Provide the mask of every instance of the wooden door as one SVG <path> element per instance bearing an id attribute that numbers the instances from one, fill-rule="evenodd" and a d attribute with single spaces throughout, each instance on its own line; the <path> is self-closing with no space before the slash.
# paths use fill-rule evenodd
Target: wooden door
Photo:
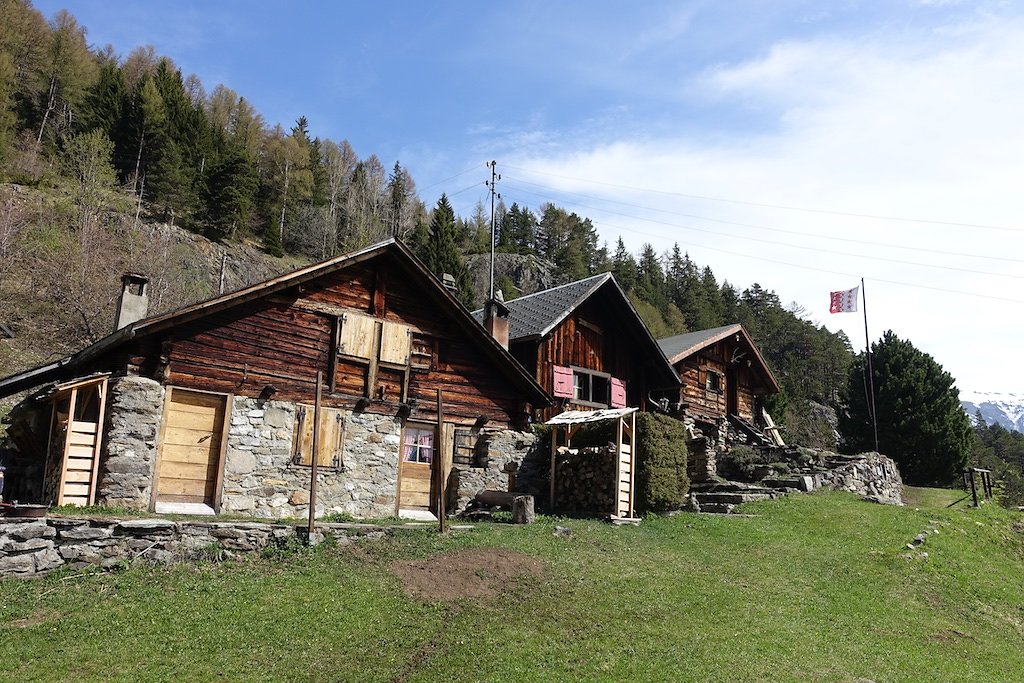
<path id="1" fill-rule="evenodd" d="M 738 389 L 737 372 L 735 368 L 730 365 L 727 370 L 726 375 L 726 380 L 727 415 L 739 415 Z"/>
<path id="2" fill-rule="evenodd" d="M 444 423 L 440 431 L 440 442 L 437 441 L 438 431 L 436 425 L 406 425 L 403 431 L 399 476 L 398 510 L 430 512 L 438 515 L 440 497 L 448 493 L 447 482 L 452 471 L 455 446 L 455 424 Z"/>
<path id="3" fill-rule="evenodd" d="M 436 491 L 437 485 L 434 467 L 437 461 L 436 436 L 436 427 L 432 425 L 419 425 L 407 424 L 403 431 L 403 438 L 400 456 L 399 491 L 399 510 L 433 512 L 436 508 Z"/>
<path id="4" fill-rule="evenodd" d="M 228 396 L 169 388 L 163 431 L 156 495 L 156 503 L 178 503 L 203 504 L 215 507 Z"/>

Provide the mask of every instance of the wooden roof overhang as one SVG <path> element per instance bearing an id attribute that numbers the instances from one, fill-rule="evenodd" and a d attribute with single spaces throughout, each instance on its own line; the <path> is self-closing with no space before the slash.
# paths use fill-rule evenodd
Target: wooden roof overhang
<path id="1" fill-rule="evenodd" d="M 768 393 L 779 393 L 782 389 L 760 351 L 742 324 L 737 323 L 700 332 L 680 335 L 658 341 L 662 350 L 669 348 L 668 361 L 675 367 L 685 360 L 706 348 L 735 335 L 738 342 L 750 356 L 752 368 L 756 367 L 757 373 L 763 381 L 763 388 Z"/>
<path id="2" fill-rule="evenodd" d="M 44 383 L 67 378 L 77 369 L 132 340 L 169 331 L 177 326 L 269 296 L 359 263 L 390 254 L 395 257 L 395 261 L 422 289 L 423 294 L 450 311 L 456 326 L 478 346 L 524 394 L 524 399 L 537 406 L 549 406 L 552 402 L 551 397 L 514 359 L 509 352 L 490 336 L 453 294 L 447 290 L 416 256 L 398 240 L 392 238 L 374 245 L 287 273 L 227 294 L 133 323 L 121 329 L 68 357 L 0 379 L 0 398 Z"/>

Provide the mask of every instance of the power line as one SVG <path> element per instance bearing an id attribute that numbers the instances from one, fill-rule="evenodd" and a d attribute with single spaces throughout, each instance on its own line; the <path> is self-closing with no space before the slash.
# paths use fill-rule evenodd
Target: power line
<path id="1" fill-rule="evenodd" d="M 767 258 L 705 245 L 696 245 L 703 248 L 728 254 L 785 266 L 825 273 L 831 275 L 840 275 L 856 279 L 861 276 L 855 274 L 837 271 L 833 269 L 826 269 Z M 925 289 L 947 293 L 984 298 L 999 301 L 1024 305 L 1024 300 L 1020 300 L 932 286 L 880 278 L 866 278 L 873 281 L 902 286 Z M 620 226 L 604 224 L 615 229 L 626 230 Z"/>
<path id="2" fill-rule="evenodd" d="M 930 224 L 957 227 L 966 227 L 1013 232 L 1024 232 L 1024 228 L 926 219 L 888 216 L 876 214 L 849 212 L 774 204 L 669 191 L 652 189 L 578 178 L 510 165 L 505 165 L 509 168 L 563 179 L 639 192 L 643 192 L 741 205 L 753 206 L 818 214 L 922 224 Z"/>
<path id="3" fill-rule="evenodd" d="M 768 258 L 701 244 L 695 244 L 701 248 L 749 259 L 795 268 L 833 275 L 840 275 L 856 279 L 862 276 L 856 274 L 795 263 Z M 1016 304 L 1024 305 L 1024 300 L 1020 300 L 977 293 L 893 280 L 882 278 L 867 278 L 874 281 L 895 285 L 987 299 Z M 661 237 L 660 235 L 653 235 L 602 221 L 598 221 L 599 224 L 610 229 L 647 235 Z"/>
<path id="4" fill-rule="evenodd" d="M 733 221 L 692 214 L 600 197 L 572 191 L 558 190 L 512 176 L 508 180 L 544 189 L 553 194 L 569 194 L 589 199 L 651 211 L 723 224 L 769 231 L 840 242 L 915 251 L 950 256 L 974 258 L 1013 263 L 1024 263 L 1023 259 L 957 252 L 936 249 L 917 245 L 909 246 L 827 235 L 823 235 L 788 229 Z"/>
<path id="5" fill-rule="evenodd" d="M 957 272 L 1015 279 L 1024 279 L 1024 275 L 1000 273 L 951 266 L 947 266 L 895 259 L 874 255 L 852 254 L 847 252 L 808 246 L 731 233 L 724 233 L 702 228 L 674 223 L 670 223 L 651 218 L 641 217 L 577 203 L 576 206 L 597 211 L 601 211 L 618 216 L 679 229 L 738 238 L 745 240 L 821 253 L 866 259 L 876 261 L 936 269 Z M 633 230 L 627 231 L 662 238 L 666 236 Z M 528 194 L 542 195 L 526 190 L 519 189 Z"/>
<path id="6" fill-rule="evenodd" d="M 469 173 L 479 169 L 479 165 L 474 165 L 474 166 L 452 176 L 436 182 L 432 184 L 419 189 L 418 191 L 422 192 L 447 182 L 451 181 Z"/>

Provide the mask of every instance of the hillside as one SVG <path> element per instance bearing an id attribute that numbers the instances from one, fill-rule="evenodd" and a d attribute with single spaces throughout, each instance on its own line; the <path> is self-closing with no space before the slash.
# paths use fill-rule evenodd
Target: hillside
<path id="1" fill-rule="evenodd" d="M 798 496 L 746 506 L 749 516 L 682 515 L 647 519 L 638 527 L 614 527 L 600 522 L 546 518 L 528 528 L 488 523 L 444 537 L 426 529 L 357 544 L 273 553 L 264 559 L 160 568 L 135 567 L 109 574 L 56 576 L 34 581 L 4 581 L 0 610 L 0 655 L 12 680 L 59 680 L 74 670 L 76 680 L 189 680 L 544 681 L 1017 681 L 1024 662 L 1024 584 L 1024 526 L 1019 515 L 991 506 L 966 510 L 950 492 L 910 490 L 914 505 L 900 508 L 870 504 L 842 494 Z M 937 530 L 915 551 L 906 545 L 928 528 Z M 555 525 L 571 528 L 571 535 L 554 535 Z"/>
<path id="2" fill-rule="evenodd" d="M 0 271 L 0 321 L 13 332 L 13 338 L 0 338 L 0 377 L 73 352 L 111 332 L 122 273 L 137 272 L 151 277 L 150 312 L 155 314 L 215 295 L 220 287 L 220 271 L 224 263 L 224 291 L 230 291 L 295 268 L 307 261 L 300 257 L 274 258 L 249 241 L 212 241 L 199 234 L 159 220 L 143 212 L 136 224 L 134 211 L 119 192 L 104 193 L 100 208 L 86 227 L 76 226 L 78 216 L 72 192 L 63 184 L 42 188 L 10 184 L 0 186 L 0 247 L 5 258 Z"/>

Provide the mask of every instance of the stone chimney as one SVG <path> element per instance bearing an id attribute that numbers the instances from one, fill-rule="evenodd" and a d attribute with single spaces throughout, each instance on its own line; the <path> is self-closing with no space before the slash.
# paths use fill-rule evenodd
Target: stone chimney
<path id="1" fill-rule="evenodd" d="M 483 324 L 487 332 L 505 349 L 509 350 L 509 317 L 510 311 L 501 299 L 501 293 L 499 289 L 494 299 L 490 299 L 485 303 Z"/>
<path id="2" fill-rule="evenodd" d="M 148 277 L 134 273 L 125 273 L 122 277 L 122 288 L 115 316 L 115 331 L 146 317 L 148 312 Z"/>
<path id="3" fill-rule="evenodd" d="M 457 291 L 458 289 L 455 277 L 449 273 L 443 273 L 441 279 L 443 287 L 457 296 Z"/>

